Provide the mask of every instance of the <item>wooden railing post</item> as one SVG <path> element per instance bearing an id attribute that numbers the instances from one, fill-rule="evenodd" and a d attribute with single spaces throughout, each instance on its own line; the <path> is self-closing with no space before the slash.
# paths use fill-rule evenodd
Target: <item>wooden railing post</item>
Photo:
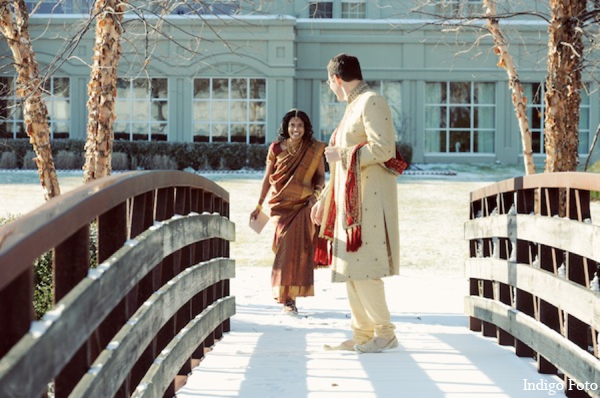
<path id="1" fill-rule="evenodd" d="M 54 249 L 54 299 L 55 303 L 61 299 L 79 283 L 87 274 L 90 266 L 89 226 L 86 225 L 67 239 Z M 74 356 L 57 377 L 55 381 L 55 398 L 67 397 L 91 364 L 93 360 L 90 356 L 90 342 L 81 347 Z M 89 316 L 89 314 L 82 314 L 82 317 Z"/>

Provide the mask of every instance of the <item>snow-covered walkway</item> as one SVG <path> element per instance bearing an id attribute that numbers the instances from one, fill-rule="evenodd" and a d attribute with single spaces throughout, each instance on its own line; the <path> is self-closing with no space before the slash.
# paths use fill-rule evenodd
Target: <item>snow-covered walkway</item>
<path id="1" fill-rule="evenodd" d="M 270 269 L 266 267 L 238 267 L 236 277 L 232 282 L 232 294 L 236 296 L 237 314 L 231 319 L 231 329 L 193 372 L 187 383 L 178 393 L 178 398 L 207 397 L 290 398 L 303 397 L 379 397 L 546 397 L 553 394 L 550 389 L 562 397 L 560 380 L 556 377 L 537 373 L 534 360 L 515 357 L 513 348 L 497 346 L 495 340 L 470 331 L 462 307 L 463 297 L 467 291 L 467 281 L 462 277 L 434 274 L 415 269 L 404 269 L 401 276 L 386 279 L 388 299 L 400 345 L 398 349 L 378 354 L 358 354 L 351 352 L 323 351 L 323 344 L 335 344 L 349 338 L 349 316 L 344 285 L 329 283 L 329 269 L 316 271 L 316 297 L 298 300 L 300 314 L 296 316 L 284 315 L 270 297 Z M 532 382 L 542 390 L 533 390 Z"/>

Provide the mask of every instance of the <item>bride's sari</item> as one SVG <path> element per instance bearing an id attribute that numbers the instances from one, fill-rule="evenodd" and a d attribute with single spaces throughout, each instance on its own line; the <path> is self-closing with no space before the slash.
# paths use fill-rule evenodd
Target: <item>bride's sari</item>
<path id="1" fill-rule="evenodd" d="M 315 266 L 314 255 L 317 240 L 316 229 L 310 218 L 311 207 L 308 203 L 311 196 L 315 194 L 315 189 L 318 167 L 323 155 L 325 143 L 312 140 L 303 142 L 296 152 L 291 153 L 282 149 L 280 143 L 274 143 L 269 147 L 268 161 L 274 162 L 274 170 L 269 180 L 273 190 L 269 202 L 271 217 L 275 224 L 275 234 L 273 244 L 273 250 L 275 254 L 271 280 L 274 297 L 278 302 L 283 302 L 287 299 L 314 295 L 314 270 Z"/>

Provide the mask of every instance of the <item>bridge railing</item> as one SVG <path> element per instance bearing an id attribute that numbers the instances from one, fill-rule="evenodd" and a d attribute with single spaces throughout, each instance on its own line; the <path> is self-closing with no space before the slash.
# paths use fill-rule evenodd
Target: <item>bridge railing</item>
<path id="1" fill-rule="evenodd" d="M 600 300 L 597 265 L 600 261 L 600 226 L 593 224 L 590 203 L 591 192 L 600 192 L 600 174 L 570 172 L 537 174 L 503 181 L 472 192 L 470 200 L 470 220 L 465 223 L 465 237 L 469 242 L 470 257 L 466 263 L 466 273 L 470 282 L 469 295 L 465 299 L 465 311 L 470 317 L 470 330 L 482 332 L 484 336 L 495 337 L 500 345 L 514 346 L 516 356 L 537 358 L 538 372 L 563 376 L 566 395 L 580 393 L 587 383 L 587 395 L 600 396 L 600 369 L 598 335 L 600 328 Z"/>
<path id="2" fill-rule="evenodd" d="M 148 171 L 121 174 L 94 181 L 49 201 L 37 209 L 0 228 L 0 397 L 28 397 L 45 396 L 50 392 L 56 397 L 153 397 L 172 396 L 210 346 L 229 330 L 229 319 L 235 312 L 234 297 L 229 295 L 229 279 L 235 276 L 235 263 L 229 256 L 229 242 L 235 239 L 235 226 L 229 219 L 229 193 L 214 183 L 193 173 Z M 33 318 L 34 260 L 49 251 L 53 252 L 54 307 L 38 320 Z M 90 267 L 90 243 L 92 233 L 97 233 L 97 267 Z"/>

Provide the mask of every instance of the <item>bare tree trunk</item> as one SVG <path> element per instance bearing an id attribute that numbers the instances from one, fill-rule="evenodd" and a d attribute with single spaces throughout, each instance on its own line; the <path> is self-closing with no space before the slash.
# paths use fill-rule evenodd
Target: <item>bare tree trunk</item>
<path id="1" fill-rule="evenodd" d="M 48 120 L 48 111 L 42 96 L 42 83 L 40 77 L 39 68 L 29 35 L 29 16 L 24 0 L 9 1 L 0 2 L 0 21 L 2 33 L 6 38 L 14 58 L 17 75 L 17 87 L 16 96 L 24 100 L 24 124 L 31 143 L 36 154 L 35 161 L 37 165 L 41 184 L 45 191 L 45 200 L 60 195 L 60 190 L 52 154 L 50 140 L 50 130 Z"/>
<path id="2" fill-rule="evenodd" d="M 483 2 L 486 9 L 486 14 L 488 17 L 488 22 L 495 45 L 495 51 L 499 57 L 498 66 L 506 68 L 509 79 L 509 86 L 512 91 L 512 99 L 520 129 L 523 149 L 523 157 L 526 175 L 535 174 L 535 165 L 533 159 L 533 155 L 531 139 L 531 132 L 529 122 L 526 111 L 526 99 L 523 94 L 523 88 L 521 83 L 511 55 L 509 54 L 503 34 L 499 26 L 497 18 L 496 4 L 494 0 L 484 0 Z"/>
<path id="3" fill-rule="evenodd" d="M 120 42 L 123 30 L 121 24 L 127 0 L 96 0 L 93 13 L 98 16 L 96 28 L 96 40 L 94 49 L 93 64 L 88 89 L 89 99 L 87 104 L 88 110 L 87 139 L 85 149 L 84 182 L 88 182 L 111 174 L 112 149 L 114 137 L 115 105 L 116 96 L 117 68 L 121 53 L 121 46 Z"/>
<path id="4" fill-rule="evenodd" d="M 586 11 L 586 0 L 551 0 L 552 18 L 549 28 L 549 46 L 545 101 L 546 105 L 545 128 L 546 172 L 575 171 L 579 160 L 578 153 L 579 136 L 578 132 L 579 118 L 579 109 L 581 98 L 583 55 L 582 27 L 578 17 Z"/>

